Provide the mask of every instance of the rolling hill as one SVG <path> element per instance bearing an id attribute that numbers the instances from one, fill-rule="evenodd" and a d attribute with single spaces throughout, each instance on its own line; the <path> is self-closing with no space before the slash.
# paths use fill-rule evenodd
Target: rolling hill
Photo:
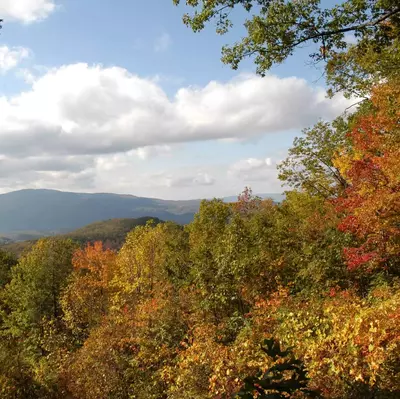
<path id="1" fill-rule="evenodd" d="M 134 219 L 112 219 L 93 223 L 68 233 L 55 236 L 61 238 L 69 238 L 82 244 L 98 241 L 102 241 L 107 248 L 118 249 L 121 247 L 125 240 L 126 235 L 137 226 L 145 225 L 151 218 L 156 223 L 162 222 L 159 218 L 144 217 Z M 0 244 L 0 249 L 7 251 L 19 256 L 24 252 L 30 249 L 38 239 L 16 242 L 9 242 L 2 245 Z"/>

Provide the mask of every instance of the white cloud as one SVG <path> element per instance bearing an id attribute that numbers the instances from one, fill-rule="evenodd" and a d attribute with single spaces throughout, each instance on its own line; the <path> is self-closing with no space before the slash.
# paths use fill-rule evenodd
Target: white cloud
<path id="1" fill-rule="evenodd" d="M 16 67 L 22 60 L 30 56 L 30 51 L 26 48 L 20 47 L 16 47 L 10 48 L 7 46 L 0 46 L 0 72 L 4 73 Z"/>
<path id="2" fill-rule="evenodd" d="M 254 158 L 250 158 L 242 160 L 241 160 L 231 166 L 231 171 L 235 173 L 250 172 L 254 170 L 261 169 L 266 167 L 270 167 L 272 163 L 271 158 L 260 159 Z"/>
<path id="3" fill-rule="evenodd" d="M 5 191 L 29 187 L 34 188 L 54 188 L 63 189 L 67 188 L 76 189 L 86 189 L 93 187 L 95 179 L 94 158 L 84 156 L 80 157 L 29 157 L 22 160 L 18 158 L 9 158 L 2 156 L 0 159 L 0 187 Z"/>
<path id="4" fill-rule="evenodd" d="M 134 151 L 137 156 L 142 160 L 146 160 L 152 157 L 157 157 L 161 156 L 170 155 L 172 149 L 171 146 L 165 145 L 157 145 L 155 146 L 150 146 L 138 148 L 138 149 Z"/>
<path id="5" fill-rule="evenodd" d="M 151 78 L 152 81 L 157 84 L 164 83 L 176 86 L 180 86 L 184 84 L 185 80 L 185 78 L 178 76 L 162 74 L 157 74 Z"/>
<path id="6" fill-rule="evenodd" d="M 135 151 L 122 154 L 111 154 L 99 156 L 51 157 L 30 157 L 22 160 L 15 158 L 0 159 L 0 192 L 24 188 L 52 188 L 56 189 L 78 191 L 130 193 L 135 195 L 171 199 L 209 198 L 236 195 L 240 193 L 246 185 L 252 187 L 255 193 L 282 192 L 280 183 L 277 179 L 275 169 L 271 167 L 263 172 L 261 167 L 248 175 L 258 174 L 259 179 L 248 179 L 246 175 L 238 173 L 230 173 L 231 169 L 228 164 L 222 163 L 215 165 L 193 165 L 183 164 L 179 167 L 163 163 L 156 165 L 156 169 L 150 160 L 144 166 Z"/>
<path id="7" fill-rule="evenodd" d="M 0 96 L 0 139 L 2 143 L 0 153 L 6 154 L 33 155 L 55 155 L 105 154 L 131 151 L 141 147 L 169 145 L 173 143 L 222 139 L 249 139 L 273 132 L 302 128 L 315 122 L 318 118 L 331 119 L 345 109 L 350 102 L 340 97 L 330 100 L 325 98 L 323 89 L 313 89 L 304 80 L 296 78 L 280 78 L 273 76 L 262 78 L 250 75 L 224 83 L 212 82 L 203 88 L 188 87 L 179 89 L 172 99 L 153 81 L 136 76 L 121 68 L 90 67 L 85 64 L 74 64 L 51 70 L 41 77 L 35 80 L 30 90 L 10 98 Z"/>
<path id="8" fill-rule="evenodd" d="M 5 20 L 11 19 L 12 20 L 18 20 L 24 23 L 30 23 L 47 18 L 51 13 L 55 10 L 56 6 L 53 0 L 0 0 L 0 13 L 1 17 Z"/>
<path id="9" fill-rule="evenodd" d="M 234 177 L 242 179 L 248 182 L 255 181 L 267 180 L 271 178 L 276 178 L 277 174 L 276 167 L 276 162 L 271 160 L 271 158 L 260 159 L 256 158 L 249 158 L 240 160 L 230 166 L 228 170 L 228 176 Z"/>
<path id="10" fill-rule="evenodd" d="M 25 83 L 29 84 L 33 84 L 36 79 L 35 75 L 28 69 L 24 68 L 20 68 L 16 73 L 16 75 L 19 79 L 20 78 L 25 81 Z"/>
<path id="11" fill-rule="evenodd" d="M 158 37 L 157 38 L 154 43 L 154 51 L 157 52 L 163 52 L 169 49 L 172 44 L 172 39 L 170 35 L 167 33 L 165 32 Z"/>
<path id="12" fill-rule="evenodd" d="M 274 76 L 262 78 L 253 75 L 241 76 L 226 83 L 212 82 L 203 87 L 182 87 L 170 98 L 155 80 L 138 77 L 119 67 L 107 68 L 82 64 L 74 64 L 41 72 L 42 76 L 26 79 L 32 85 L 27 91 L 11 97 L 0 97 L 0 156 L 2 172 L 0 186 L 14 188 L 39 185 L 64 189 L 88 186 L 103 191 L 134 192 L 144 187 L 151 195 L 171 197 L 172 189 L 186 197 L 213 196 L 218 184 L 209 189 L 216 181 L 226 185 L 230 192 L 240 192 L 246 181 L 275 181 L 274 162 L 268 159 L 246 159 L 231 166 L 227 177 L 228 164 L 222 169 L 211 169 L 204 165 L 173 172 L 158 164 L 162 171 L 144 169 L 143 162 L 158 162 L 160 157 L 168 156 L 173 161 L 172 150 L 178 143 L 212 140 L 246 141 L 271 133 L 302 128 L 316 122 L 319 118 L 330 119 L 341 113 L 350 102 L 340 97 L 330 100 L 326 99 L 322 88 L 311 88 L 306 81 L 294 77 L 282 79 Z"/>
<path id="13" fill-rule="evenodd" d="M 177 177 L 170 175 L 165 176 L 163 180 L 165 185 L 168 187 L 180 187 L 203 186 L 210 186 L 216 183 L 216 179 L 208 173 L 203 172 L 199 172 L 194 175 L 185 175 Z"/>

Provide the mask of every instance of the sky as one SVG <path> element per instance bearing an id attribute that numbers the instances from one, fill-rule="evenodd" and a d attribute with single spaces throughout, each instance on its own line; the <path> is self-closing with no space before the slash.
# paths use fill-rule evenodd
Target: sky
<path id="1" fill-rule="evenodd" d="M 0 193 L 29 188 L 43 188 L 82 192 L 112 192 L 167 199 L 209 198 L 236 195 L 249 185 L 255 193 L 279 193 L 284 190 L 277 178 L 276 165 L 285 158 L 294 138 L 305 128 L 321 120 L 331 120 L 345 110 L 349 102 L 340 96 L 327 100 L 321 69 L 308 63 L 309 48 L 302 49 L 283 64 L 275 67 L 263 78 L 257 76 L 251 60 L 245 60 L 235 72 L 220 61 L 221 47 L 240 39 L 245 33 L 242 24 L 247 15 L 239 9 L 232 15 L 236 26 L 226 35 L 218 37 L 212 25 L 196 35 L 181 22 L 186 6 L 175 7 L 170 0 L 0 0 L 0 16 L 4 21 L 0 37 Z"/>

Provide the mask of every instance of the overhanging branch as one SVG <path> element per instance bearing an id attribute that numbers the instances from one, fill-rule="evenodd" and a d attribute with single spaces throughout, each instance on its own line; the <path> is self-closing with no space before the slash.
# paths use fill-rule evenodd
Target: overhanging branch
<path id="1" fill-rule="evenodd" d="M 291 47 L 295 47 L 307 41 L 312 40 L 318 38 L 323 38 L 334 35 L 358 30 L 363 28 L 370 27 L 374 26 L 380 23 L 394 15 L 400 12 L 400 7 L 398 7 L 393 10 L 373 20 L 357 25 L 336 30 L 332 31 L 324 31 L 311 35 L 300 40 L 294 43 Z"/>

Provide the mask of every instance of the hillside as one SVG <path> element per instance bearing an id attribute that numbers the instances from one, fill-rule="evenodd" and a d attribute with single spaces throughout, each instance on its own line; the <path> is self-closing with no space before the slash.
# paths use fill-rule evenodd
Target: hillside
<path id="1" fill-rule="evenodd" d="M 122 246 L 127 234 L 136 227 L 145 225 L 151 218 L 155 223 L 159 223 L 162 221 L 158 218 L 146 217 L 143 217 L 135 219 L 112 219 L 93 223 L 59 237 L 70 238 L 81 243 L 101 241 L 109 248 L 118 249 Z"/>
<path id="2" fill-rule="evenodd" d="M 157 223 L 161 222 L 159 218 L 144 217 L 134 219 L 112 219 L 93 223 L 68 233 L 56 236 L 62 238 L 69 238 L 82 244 L 88 243 L 89 242 L 102 241 L 106 247 L 114 249 L 119 249 L 122 245 L 128 233 L 137 226 L 144 226 L 151 218 Z M 29 250 L 37 241 L 36 239 L 17 242 L 9 242 L 2 245 L 0 244 L 0 248 L 19 256 L 24 252 Z"/>
<path id="3" fill-rule="evenodd" d="M 192 221 L 194 213 L 198 211 L 200 200 L 174 201 L 115 194 L 94 194 L 63 192 L 52 190 L 32 190 L 28 189 L 12 192 L 0 195 L 0 236 L 11 237 L 8 235 L 23 232 L 31 232 L 35 236 L 65 233 L 95 222 L 102 220 L 121 218 L 138 218 L 146 216 L 158 218 L 164 220 L 170 220 L 182 224 Z"/>

